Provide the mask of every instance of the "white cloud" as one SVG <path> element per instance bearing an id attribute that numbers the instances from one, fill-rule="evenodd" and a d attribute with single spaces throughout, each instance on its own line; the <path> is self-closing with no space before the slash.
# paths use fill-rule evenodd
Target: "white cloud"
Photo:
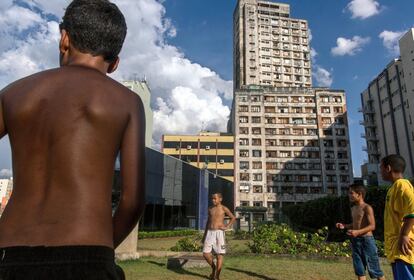
<path id="1" fill-rule="evenodd" d="M 333 82 L 332 73 L 318 65 L 315 65 L 313 68 L 313 77 L 316 81 L 317 82 L 317 86 L 324 87 L 331 87 L 331 86 Z"/>
<path id="2" fill-rule="evenodd" d="M 156 0 L 114 0 L 124 14 L 128 25 L 128 33 L 124 47 L 121 53 L 121 62 L 119 70 L 112 76 L 119 80 L 129 79 L 135 77 L 146 77 L 152 91 L 152 105 L 154 112 L 154 130 L 153 139 L 159 144 L 162 133 L 197 133 L 202 127 L 210 129 L 225 130 L 230 109 L 223 102 L 232 100 L 232 81 L 223 80 L 215 71 L 193 62 L 186 58 L 184 53 L 174 46 L 166 43 L 165 38 L 177 36 L 177 30 L 165 15 L 166 11 L 161 2 Z M 67 0 L 58 1 L 42 0 L 23 0 L 18 3 L 23 3 L 33 8 L 23 10 L 27 14 L 25 24 L 20 26 L 18 16 L 14 20 L 3 21 L 8 30 L 1 38 L 7 38 L 7 43 L 0 42 L 0 87 L 29 74 L 49 68 L 58 66 L 58 44 L 59 36 L 58 23 L 54 18 L 60 19 L 68 2 Z M 12 5 L 12 1 L 6 0 L 1 0 L 0 7 Z M 11 8 L 17 11 L 22 8 L 15 2 Z M 0 10 L 0 18 L 7 15 L 6 10 Z M 23 25 L 28 27 L 31 32 L 22 32 Z M 3 148 L 0 152 L 3 155 Z"/>
<path id="3" fill-rule="evenodd" d="M 379 38 L 383 40 L 383 44 L 388 51 L 389 51 L 391 55 L 398 55 L 400 51 L 399 46 L 399 40 L 405 33 L 405 31 L 395 31 L 397 32 L 385 30 L 384 31 L 380 33 Z"/>
<path id="4" fill-rule="evenodd" d="M 365 37 L 355 36 L 351 39 L 349 39 L 341 37 L 337 38 L 337 46 L 331 49 L 331 51 L 332 55 L 336 56 L 340 56 L 349 55 L 351 56 L 356 54 L 361 51 L 362 51 L 362 47 L 370 42 L 370 37 Z"/>
<path id="5" fill-rule="evenodd" d="M 371 17 L 380 13 L 381 8 L 380 3 L 374 0 L 353 0 L 347 5 L 347 9 L 351 12 L 353 18 L 365 19 Z"/>
<path id="6" fill-rule="evenodd" d="M 1 169 L 0 172 L 0 178 L 9 178 L 13 176 L 12 173 L 13 172 L 9 169 Z"/>

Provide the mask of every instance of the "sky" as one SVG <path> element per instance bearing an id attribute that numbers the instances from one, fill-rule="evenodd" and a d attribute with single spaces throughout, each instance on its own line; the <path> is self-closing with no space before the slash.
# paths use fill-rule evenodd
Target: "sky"
<path id="1" fill-rule="evenodd" d="M 136 77 L 146 78 L 152 91 L 151 106 L 154 112 L 154 127 L 153 140 L 155 148 L 159 147 L 162 133 L 193 134 L 203 129 L 225 131 L 231 107 L 233 67 L 232 43 L 232 15 L 237 0 L 114 0 L 126 17 L 128 28 L 128 34 L 122 51 L 120 69 L 111 76 L 119 81 Z M 414 0 L 292 0 L 283 2 L 291 5 L 291 17 L 308 20 L 312 35 L 313 85 L 346 90 L 354 175 L 360 176 L 360 166 L 368 156 L 361 150 L 365 143 L 361 136 L 364 128 L 358 124 L 362 117 L 358 110 L 361 105 L 360 94 L 391 60 L 398 57 L 398 38 L 414 25 Z M 69 1 L 65 0 L 0 0 L 0 89 L 17 79 L 33 73 L 58 66 L 58 43 L 59 37 L 58 24 Z M 7 137 L 0 141 L 0 176 L 11 176 L 11 154 Z"/>

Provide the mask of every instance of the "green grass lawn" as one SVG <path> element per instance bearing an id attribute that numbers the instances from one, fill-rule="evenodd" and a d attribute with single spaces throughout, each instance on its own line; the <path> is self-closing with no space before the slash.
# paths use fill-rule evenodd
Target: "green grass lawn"
<path id="1" fill-rule="evenodd" d="M 305 280 L 356 280 L 353 272 L 351 259 L 348 261 L 327 261 L 292 259 L 287 259 L 276 257 L 254 256 L 226 256 L 224 262 L 224 268 L 220 279 L 239 280 L 255 279 L 270 280 L 294 280 L 298 279 Z M 119 263 L 125 271 L 128 280 L 143 279 L 183 280 L 190 279 L 207 279 L 210 272 L 208 268 L 169 270 L 166 268 L 167 258 L 143 258 L 137 261 L 121 262 Z M 383 263 L 382 268 L 385 273 L 387 279 L 391 279 L 391 266 Z"/>

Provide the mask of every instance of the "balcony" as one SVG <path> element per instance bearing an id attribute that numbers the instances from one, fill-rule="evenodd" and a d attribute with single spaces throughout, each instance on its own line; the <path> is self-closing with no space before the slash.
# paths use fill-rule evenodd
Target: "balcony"
<path id="1" fill-rule="evenodd" d="M 376 125 L 375 121 L 371 120 L 366 120 L 364 121 L 360 121 L 360 125 L 363 125 L 365 127 L 376 127 Z"/>
<path id="2" fill-rule="evenodd" d="M 375 114 L 375 111 L 371 108 L 360 108 L 362 107 L 358 108 L 358 112 L 365 114 Z"/>

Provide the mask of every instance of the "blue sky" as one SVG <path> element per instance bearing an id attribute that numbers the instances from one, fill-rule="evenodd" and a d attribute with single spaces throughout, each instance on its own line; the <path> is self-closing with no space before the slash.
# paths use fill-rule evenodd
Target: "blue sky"
<path id="1" fill-rule="evenodd" d="M 355 175 L 360 175 L 360 166 L 367 155 L 362 150 L 362 146 L 366 144 L 360 136 L 364 131 L 359 122 L 363 116 L 357 111 L 360 106 L 360 93 L 367 87 L 369 82 L 384 69 L 387 64 L 398 55 L 389 51 L 384 45 L 379 35 L 385 30 L 396 32 L 405 31 L 414 26 L 414 1 L 401 0 L 387 1 L 377 1 L 380 6 L 377 14 L 364 19 L 358 18 L 352 18 L 352 12 L 346 7 L 351 1 L 339 0 L 332 1 L 326 0 L 295 0 L 281 2 L 291 4 L 291 16 L 308 20 L 312 35 L 311 47 L 317 51 L 316 63 L 331 73 L 333 81 L 331 88 L 342 89 L 346 90 L 350 124 L 351 145 Z M 184 1 L 180 0 L 167 0 L 164 4 L 166 8 L 166 14 L 172 21 L 177 30 L 177 36 L 168 41 L 181 49 L 192 60 L 212 69 L 225 79 L 232 79 L 232 15 L 236 0 L 211 0 L 207 1 L 201 0 Z M 331 49 L 336 46 L 338 37 L 353 38 L 354 36 L 369 37 L 370 41 L 356 55 L 335 56 L 331 54 Z"/>
<path id="2" fill-rule="evenodd" d="M 154 126 L 153 143 L 155 148 L 159 147 L 162 134 L 193 134 L 202 129 L 225 130 L 232 98 L 232 15 L 237 0 L 113 0 L 125 15 L 128 26 L 128 35 L 121 55 L 121 65 L 114 78 L 121 81 L 133 77 L 146 77 L 152 91 L 151 105 L 154 112 Z M 355 174 L 360 175 L 360 165 L 367 155 L 362 152 L 363 140 L 360 136 L 363 130 L 359 123 L 361 116 L 356 109 L 360 106 L 360 93 L 377 74 L 398 54 L 391 49 L 399 34 L 414 25 L 414 0 L 295 0 L 281 2 L 290 4 L 292 17 L 308 19 L 313 38 L 311 45 L 317 54 L 314 58 L 315 74 L 314 85 L 330 84 L 332 88 L 344 89 L 347 93 L 353 161 Z M 17 79 L 48 68 L 57 67 L 58 63 L 57 45 L 59 40 L 58 23 L 69 0 L 0 0 L 0 88 Z M 0 143 L 0 175 L 11 175 L 11 159 L 8 139 L 3 139 Z M 387 49 L 379 34 L 388 39 Z M 336 46 L 339 37 L 341 46 Z"/>

